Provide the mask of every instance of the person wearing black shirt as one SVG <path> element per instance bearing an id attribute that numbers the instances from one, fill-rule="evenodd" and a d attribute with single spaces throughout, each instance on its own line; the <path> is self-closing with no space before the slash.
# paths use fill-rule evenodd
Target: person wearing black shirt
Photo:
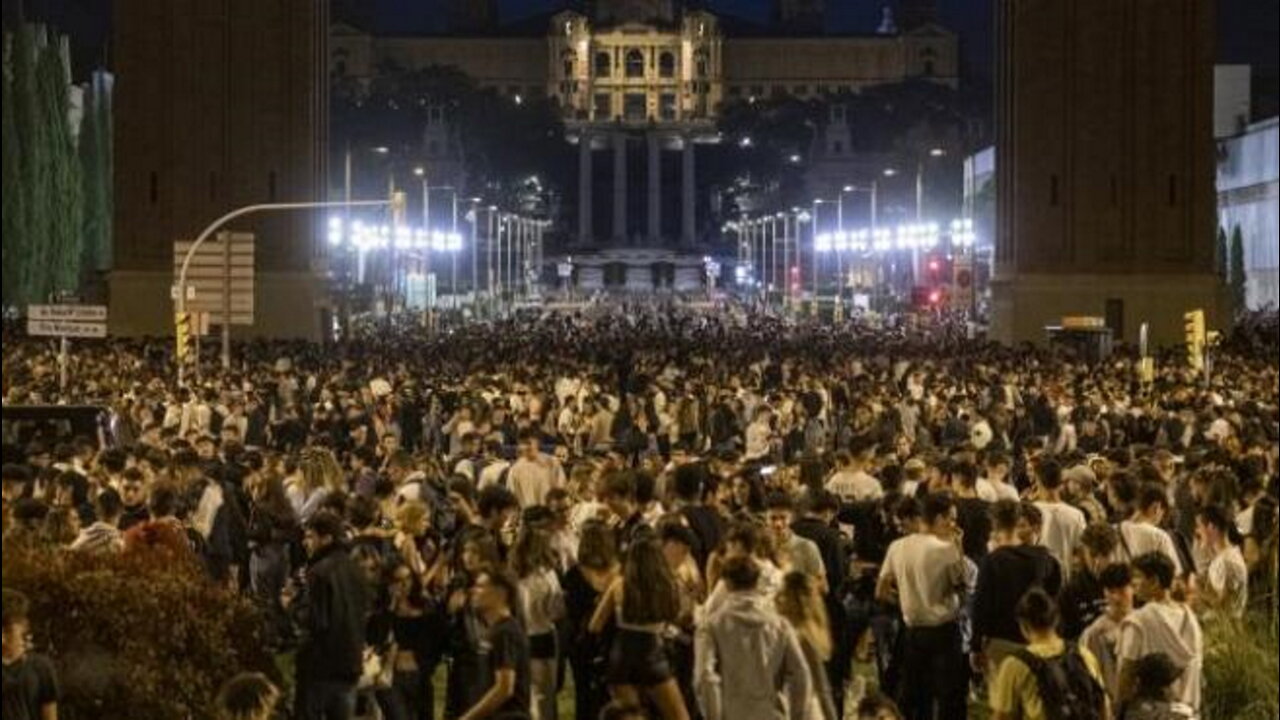
<path id="1" fill-rule="evenodd" d="M 472 602 L 488 630 L 483 646 L 487 651 L 492 683 L 480 701 L 463 715 L 460 720 L 526 720 L 530 717 L 531 699 L 530 668 L 530 650 L 527 637 L 522 625 L 513 615 L 513 606 L 519 595 L 517 580 L 502 572 L 485 572 L 476 579 Z"/>
<path id="2" fill-rule="evenodd" d="M 675 493 L 681 505 L 679 512 L 695 535 L 697 543 L 692 550 L 700 571 L 705 573 L 709 556 L 719 546 L 723 532 L 723 521 L 716 511 L 706 506 L 702 501 L 707 473 L 706 464 L 696 463 L 679 466 L 674 472 L 674 485 Z"/>
<path id="3" fill-rule="evenodd" d="M 304 544 L 310 557 L 302 598 L 296 604 L 303 637 L 297 656 L 297 709 L 299 720 L 349 720 L 354 717 L 356 686 L 363 670 L 363 653 L 366 637 L 366 620 L 372 608 L 373 598 L 364 573 L 352 558 L 343 539 L 344 521 L 331 511 L 321 510 L 305 525 Z"/>
<path id="4" fill-rule="evenodd" d="M 118 528 L 122 533 L 137 525 L 143 524 L 150 520 L 149 511 L 147 505 L 147 494 L 144 474 L 137 468 L 128 468 L 123 473 L 120 488 L 121 497 L 124 505 L 123 512 Z"/>
<path id="5" fill-rule="evenodd" d="M 1090 625 L 1106 611 L 1106 601 L 1099 577 L 1102 571 L 1110 564 L 1119 544 L 1119 535 L 1115 528 L 1103 523 L 1096 523 L 1086 528 L 1079 540 L 1084 562 L 1078 565 L 1062 592 L 1060 597 L 1062 637 L 1069 641 L 1076 641 Z"/>
<path id="6" fill-rule="evenodd" d="M 1034 587 L 1039 587 L 1054 596 L 1060 591 L 1062 582 L 1061 567 L 1049 551 L 1034 541 L 1041 523 L 1038 510 L 1033 504 L 1004 500 L 996 503 L 991 510 L 996 548 L 980 560 L 973 609 L 973 642 L 975 666 L 989 671 L 994 681 L 994 671 L 1014 649 L 1027 643 L 1017 623 L 1015 611 L 1023 596 Z"/>
<path id="7" fill-rule="evenodd" d="M 0 699 L 3 720 L 56 720 L 59 691 L 56 673 L 50 660 L 40 655 L 29 652 L 27 637 L 29 632 L 29 600 L 24 594 L 5 588 L 3 592 L 3 640 L 2 644 L 3 666 L 3 693 Z"/>
<path id="8" fill-rule="evenodd" d="M 992 533 L 991 511 L 989 503 L 979 498 L 976 487 L 977 471 L 973 464 L 966 462 L 960 462 L 952 465 L 952 489 L 955 494 L 959 524 L 964 533 L 963 548 L 965 556 L 977 564 L 987 553 L 988 544 Z"/>
<path id="9" fill-rule="evenodd" d="M 632 543 L 640 532 L 649 530 L 637 500 L 635 472 L 627 471 L 617 471 L 605 477 L 603 487 L 600 492 L 600 499 L 614 515 L 617 521 L 617 538 L 619 555 L 624 556 Z"/>

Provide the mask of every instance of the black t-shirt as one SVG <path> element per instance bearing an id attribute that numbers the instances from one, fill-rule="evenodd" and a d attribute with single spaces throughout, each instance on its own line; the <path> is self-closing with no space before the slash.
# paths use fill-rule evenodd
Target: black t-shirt
<path id="1" fill-rule="evenodd" d="M 484 645 L 488 651 L 488 666 L 495 675 L 498 670 L 510 669 L 515 671 L 515 691 L 511 698 L 501 706 L 497 714 L 500 717 L 516 717 L 527 716 L 531 711 L 530 656 L 529 643 L 521 623 L 513 617 L 508 617 L 490 628 Z"/>
<path id="2" fill-rule="evenodd" d="M 992 531 L 992 525 L 989 503 L 977 498 L 962 498 L 956 501 L 958 516 L 958 524 L 964 533 L 963 544 L 964 554 L 976 563 L 987 553 L 987 549 Z"/>
<path id="3" fill-rule="evenodd" d="M 39 720 L 42 707 L 57 702 L 59 693 L 56 675 L 53 665 L 48 659 L 39 655 L 29 654 L 16 663 L 3 665 L 3 684 L 2 707 L 3 711 L 0 715 L 5 720 Z"/>

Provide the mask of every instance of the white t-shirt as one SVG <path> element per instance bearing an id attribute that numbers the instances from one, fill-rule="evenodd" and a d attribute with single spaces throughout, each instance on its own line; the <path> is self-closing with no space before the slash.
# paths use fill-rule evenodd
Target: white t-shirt
<path id="1" fill-rule="evenodd" d="M 1058 561 L 1063 571 L 1064 580 L 1069 579 L 1071 574 L 1075 548 L 1087 525 L 1086 517 L 1080 510 L 1065 503 L 1057 502 L 1036 502 L 1043 516 L 1041 542 Z"/>
<path id="2" fill-rule="evenodd" d="M 1183 676 L 1173 684 L 1173 698 L 1195 708 L 1200 709 L 1203 653 L 1203 639 L 1200 625 L 1193 612 L 1186 605 L 1175 603 L 1149 603 L 1131 614 L 1122 625 L 1118 654 L 1121 661 L 1134 662 L 1147 655 L 1164 652 L 1178 666 L 1184 668 Z"/>
<path id="3" fill-rule="evenodd" d="M 975 489 L 979 498 L 986 502 L 992 503 L 1004 500 L 1020 501 L 1019 493 L 1015 487 L 1006 483 L 997 484 L 985 478 L 979 478 L 975 484 Z"/>
<path id="4" fill-rule="evenodd" d="M 864 471 L 838 471 L 826 482 L 825 489 L 846 502 L 862 502 L 880 500 L 884 495 L 883 488 L 879 480 Z"/>
<path id="5" fill-rule="evenodd" d="M 561 464 L 551 456 L 541 455 L 535 460 L 519 459 L 511 467 L 508 473 L 508 487 L 515 495 L 521 507 L 526 508 L 545 505 L 547 494 L 553 489 L 563 487 L 565 478 Z"/>
<path id="6" fill-rule="evenodd" d="M 1144 523 L 1124 521 L 1119 524 L 1120 541 L 1117 548 L 1118 560 L 1122 562 L 1129 562 L 1142 555 L 1157 551 L 1170 558 L 1174 565 L 1176 575 L 1182 575 L 1184 571 L 1179 555 L 1172 539 L 1167 532 L 1160 528 Z"/>
<path id="7" fill-rule="evenodd" d="M 896 540 L 889 546 L 880 574 L 881 579 L 891 576 L 896 580 L 903 617 L 909 627 L 936 627 L 953 621 L 957 618 L 960 607 L 960 590 L 965 584 L 965 562 L 959 548 L 930 534 L 917 533 Z"/>
<path id="8" fill-rule="evenodd" d="M 477 489 L 483 489 L 489 486 L 498 484 L 502 476 L 503 472 L 510 468 L 511 463 L 505 460 L 497 460 L 484 467 L 480 472 L 477 481 Z"/>
<path id="9" fill-rule="evenodd" d="M 770 448 L 771 429 L 767 423 L 755 422 L 747 427 L 745 435 L 745 459 L 750 460 L 758 459 L 768 455 Z"/>
<path id="10" fill-rule="evenodd" d="M 1246 608 L 1248 596 L 1248 570 L 1240 549 L 1235 546 L 1230 546 L 1211 560 L 1206 575 L 1210 586 L 1218 597 L 1230 598 L 1228 609 L 1233 617 L 1243 617 Z"/>

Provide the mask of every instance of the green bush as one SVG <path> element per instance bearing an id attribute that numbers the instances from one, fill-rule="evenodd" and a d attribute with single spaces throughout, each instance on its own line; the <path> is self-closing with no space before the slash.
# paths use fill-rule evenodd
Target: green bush
<path id="1" fill-rule="evenodd" d="M 221 683 L 243 670 L 268 670 L 271 662 L 262 645 L 260 616 L 247 601 L 210 583 L 195 566 L 177 565 L 168 557 L 151 554 L 108 556 L 6 547 L 3 554 L 3 586 L 24 592 L 31 600 L 32 631 L 38 650 L 52 656 L 58 668 L 63 693 L 59 716 L 71 720 L 213 720 L 214 698 Z"/>
<path id="2" fill-rule="evenodd" d="M 1211 621 L 1205 626 L 1205 650 L 1202 717 L 1206 718 L 1240 720 L 1275 720 L 1280 713 L 1280 690 L 1276 680 L 1280 670 L 1280 645 L 1277 634 L 1277 621 L 1274 608 L 1270 615 L 1259 613 L 1252 614 L 1244 621 L 1227 620 Z"/>

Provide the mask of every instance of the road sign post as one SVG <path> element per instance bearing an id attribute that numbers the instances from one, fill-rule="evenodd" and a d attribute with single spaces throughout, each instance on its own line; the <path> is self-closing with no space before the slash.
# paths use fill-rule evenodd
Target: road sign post
<path id="1" fill-rule="evenodd" d="M 28 307 L 27 320 L 27 334 L 34 337 L 59 337 L 59 383 L 60 393 L 65 396 L 69 373 L 69 358 L 70 338 L 99 339 L 107 337 L 107 307 L 66 304 L 62 305 L 32 305 Z"/>
<path id="2" fill-rule="evenodd" d="M 271 211 L 296 210 L 310 210 L 331 208 L 378 207 L 389 207 L 395 212 L 403 213 L 405 198 L 404 193 L 394 193 L 387 200 L 365 201 L 273 203 L 248 205 L 227 213 L 213 222 L 202 231 L 190 245 L 177 268 L 175 294 L 176 314 L 186 313 L 187 307 L 188 273 L 193 260 L 203 244 L 217 231 L 231 221 L 247 215 Z M 184 372 L 182 363 L 178 363 L 177 372 L 177 382 L 180 387 L 184 381 Z M 224 360 L 229 366 L 229 334 L 224 339 Z"/>

